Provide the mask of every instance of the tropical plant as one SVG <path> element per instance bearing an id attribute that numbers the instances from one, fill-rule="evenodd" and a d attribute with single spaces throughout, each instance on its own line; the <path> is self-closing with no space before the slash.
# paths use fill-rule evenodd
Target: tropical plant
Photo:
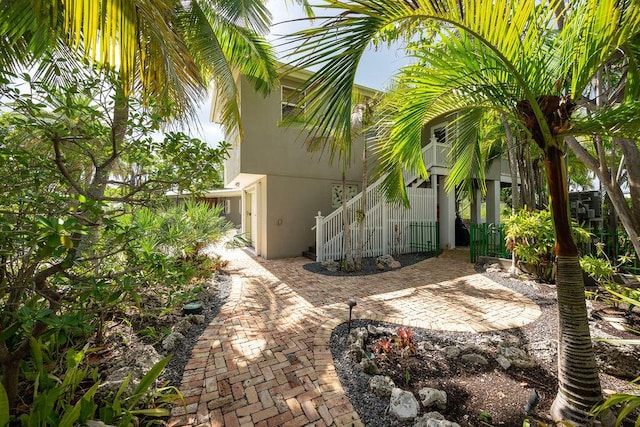
<path id="1" fill-rule="evenodd" d="M 150 134 L 157 126 L 158 116 L 142 116 L 132 101 L 130 132 L 123 144 L 115 148 L 111 143 L 108 111 L 114 100 L 101 91 L 109 92 L 108 81 L 77 72 L 78 84 L 60 91 L 45 84 L 31 83 L 27 92 L 4 86 L 5 108 L 10 111 L 0 117 L 0 170 L 5 178 L 0 183 L 0 360 L 3 384 L 13 412 L 17 403 L 19 381 L 24 360 L 31 357 L 33 341 L 41 339 L 44 345 L 55 345 L 61 352 L 75 340 L 82 342 L 97 327 L 97 342 L 101 341 L 103 323 L 120 305 L 139 302 L 140 289 L 169 281 L 177 286 L 190 279 L 195 268 L 184 260 L 162 253 L 157 247 L 175 242 L 156 241 L 158 245 L 142 244 L 142 230 L 123 221 L 132 210 L 146 204 L 152 205 L 174 185 L 180 184 L 193 191 L 215 185 L 210 167 L 224 157 L 225 148 L 208 148 L 182 134 L 167 135 L 166 144 L 153 142 Z M 100 199 L 91 199 L 96 170 L 116 159 L 133 162 L 145 158 L 145 175 L 133 182 L 111 175 L 101 182 L 108 189 Z M 201 208 L 192 210 L 192 226 L 182 232 L 192 237 L 176 239 L 191 250 L 223 232 L 218 216 L 208 223 Z M 34 380 L 26 371 L 24 378 Z"/>
<path id="2" fill-rule="evenodd" d="M 640 408 L 640 396 L 633 394 L 614 394 L 608 398 L 602 403 L 598 405 L 592 410 L 595 415 L 620 407 L 621 408 L 616 420 L 615 426 L 617 427 L 622 425 L 628 417 L 634 416 L 634 410 L 637 413 L 637 409 Z M 640 426 L 640 415 L 637 415 L 634 426 Z M 634 382 L 640 381 L 638 377 Z"/>
<path id="3" fill-rule="evenodd" d="M 525 210 L 521 210 L 510 217 L 506 222 L 506 245 L 516 258 L 520 266 L 528 271 L 533 269 L 532 273 L 542 280 L 549 282 L 555 281 L 555 236 L 551 214 L 549 211 L 534 212 Z M 586 230 L 573 223 L 572 228 L 574 238 L 578 243 L 587 242 L 592 238 L 591 234 Z"/>
<path id="4" fill-rule="evenodd" d="M 354 98 L 355 109 L 351 117 L 352 138 L 362 135 L 363 140 L 362 163 L 362 181 L 360 206 L 357 212 L 358 229 L 356 246 L 355 269 L 358 271 L 362 269 L 362 261 L 364 250 L 365 223 L 367 210 L 367 196 L 369 173 L 369 138 L 371 131 L 369 128 L 373 125 L 373 115 L 374 105 L 377 101 L 376 99 L 364 96 L 355 91 Z"/>
<path id="5" fill-rule="evenodd" d="M 496 110 L 511 118 L 543 153 L 554 227 L 557 262 L 557 287 L 560 324 L 558 365 L 559 389 L 551 410 L 553 418 L 583 425 L 592 423 L 590 408 L 603 399 L 588 326 L 582 274 L 579 263 L 578 250 L 572 235 L 568 204 L 564 136 L 596 134 L 637 139 L 640 123 L 636 119 L 640 103 L 631 100 L 587 113 L 576 104 L 589 95 L 588 85 L 607 60 L 625 51 L 623 47 L 635 40 L 640 30 L 640 11 L 635 5 L 614 0 L 581 0 L 572 2 L 569 12 L 560 1 L 493 1 L 490 6 L 480 0 L 356 0 L 348 2 L 328 0 L 323 5 L 337 11 L 336 16 L 320 26 L 299 32 L 292 37 L 299 65 L 305 67 L 322 66 L 307 82 L 306 112 L 317 136 L 348 133 L 350 129 L 351 94 L 359 61 L 368 44 L 387 28 L 406 22 L 418 26 L 423 22 L 441 22 L 442 26 L 436 43 L 413 45 L 411 52 L 417 64 L 403 68 L 387 101 L 380 132 L 378 150 L 382 172 L 386 174 L 384 186 L 390 196 L 406 200 L 402 171 L 408 169 L 425 178 L 428 174 L 421 154 L 421 132 L 425 124 L 440 116 L 457 115 L 455 123 L 458 137 L 451 149 L 452 168 L 448 180 L 449 189 L 473 178 L 484 183 L 484 173 L 478 154 L 476 140 L 478 119 L 488 110 Z M 636 68 L 628 67 L 634 78 L 627 81 L 636 88 Z"/>
<path id="6" fill-rule="evenodd" d="M 84 57 L 106 69 L 117 70 L 120 94 L 127 96 L 134 93 L 143 100 L 163 100 L 157 106 L 162 115 L 183 118 L 189 117 L 204 98 L 210 79 L 214 80 L 217 99 L 221 107 L 223 122 L 233 128 L 239 126 L 237 94 L 233 72 L 237 71 L 246 76 L 259 92 L 265 93 L 272 85 L 276 76 L 274 59 L 269 46 L 260 34 L 267 33 L 270 22 L 270 15 L 263 1 L 255 0 L 246 2 L 230 1 L 223 4 L 208 0 L 179 1 L 175 0 L 124 2 L 120 0 L 95 0 L 89 3 L 76 0 L 57 0 L 53 2 L 35 2 L 31 0 L 1 0 L 0 5 L 0 35 L 5 53 L 0 59 L 0 77 L 53 53 L 61 54 L 68 47 L 75 50 L 64 54 L 65 58 Z M 124 102 L 114 118 L 114 122 L 127 123 L 127 106 Z M 61 71 L 45 63 L 44 74 L 52 78 Z"/>

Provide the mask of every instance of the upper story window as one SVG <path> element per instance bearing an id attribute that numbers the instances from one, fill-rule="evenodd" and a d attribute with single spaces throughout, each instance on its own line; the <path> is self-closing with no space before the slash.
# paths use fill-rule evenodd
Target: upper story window
<path id="1" fill-rule="evenodd" d="M 444 124 L 433 127 L 431 131 L 431 140 L 439 144 L 446 144 L 447 142 L 447 124 Z"/>
<path id="2" fill-rule="evenodd" d="M 281 118 L 282 120 L 299 117 L 303 114 L 305 106 L 303 100 L 305 96 L 305 92 L 299 89 L 292 87 L 283 85 L 281 88 Z"/>

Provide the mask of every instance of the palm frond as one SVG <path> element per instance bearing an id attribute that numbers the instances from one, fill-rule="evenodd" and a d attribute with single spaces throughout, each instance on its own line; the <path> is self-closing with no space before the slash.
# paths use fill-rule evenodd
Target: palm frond
<path id="1" fill-rule="evenodd" d="M 602 108 L 587 115 L 580 116 L 575 118 L 571 121 L 571 127 L 562 135 L 572 135 L 576 136 L 585 135 L 598 135 L 622 138 L 640 141 L 640 120 L 637 119 L 640 115 L 640 101 L 636 100 L 622 104 L 618 104 L 608 108 Z"/>
<path id="2" fill-rule="evenodd" d="M 636 38 L 640 29 L 640 9 L 634 1 L 629 2 L 614 0 L 581 0 L 572 4 L 571 11 L 566 22 L 565 27 L 558 38 L 556 48 L 572 67 L 566 71 L 570 74 L 571 81 L 570 90 L 574 99 L 578 99 L 602 64 L 623 46 Z"/>
<path id="3" fill-rule="evenodd" d="M 483 109 L 475 108 L 462 111 L 457 118 L 450 123 L 447 133 L 455 134 L 449 154 L 450 170 L 445 183 L 445 189 L 452 192 L 456 187 L 462 186 L 469 190 L 473 187 L 473 184 L 476 179 L 480 186 L 482 193 L 486 193 L 485 168 L 487 163 L 479 144 L 479 128 L 482 121 L 482 117 L 485 112 Z"/>

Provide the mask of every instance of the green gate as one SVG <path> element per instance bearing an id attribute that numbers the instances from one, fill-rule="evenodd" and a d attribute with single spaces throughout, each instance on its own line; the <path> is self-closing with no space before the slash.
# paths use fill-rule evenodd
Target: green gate
<path id="1" fill-rule="evenodd" d="M 439 250 L 439 239 L 438 222 L 413 222 L 409 224 L 410 234 L 410 247 L 413 252 L 428 252 L 426 253 L 434 252 L 437 254 Z"/>
<path id="2" fill-rule="evenodd" d="M 500 224 L 496 225 L 483 223 L 478 224 L 470 223 L 470 261 L 474 264 L 479 256 L 486 256 L 504 258 L 511 258 L 511 253 L 506 249 L 505 240 L 505 224 Z"/>

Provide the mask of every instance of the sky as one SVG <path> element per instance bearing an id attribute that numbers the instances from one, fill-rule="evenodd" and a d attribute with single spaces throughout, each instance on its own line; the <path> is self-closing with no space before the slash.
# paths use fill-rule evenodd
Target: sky
<path id="1" fill-rule="evenodd" d="M 376 50 L 369 48 L 361 60 L 356 76 L 356 83 L 368 87 L 379 90 L 384 90 L 389 84 L 394 73 L 404 65 L 409 64 L 409 59 L 405 57 L 402 50 L 393 47 L 389 49 L 383 48 Z M 278 41 L 282 36 L 301 29 L 310 24 L 306 21 L 291 22 L 296 19 L 305 18 L 304 12 L 300 6 L 291 4 L 292 0 L 269 0 L 267 4 L 272 15 L 274 24 L 271 29 L 271 33 L 268 38 L 276 48 L 276 53 L 280 61 L 286 62 L 286 59 L 277 47 Z M 198 113 L 199 129 L 193 129 L 189 131 L 191 136 L 199 138 L 213 146 L 224 139 L 223 133 L 220 126 L 209 121 L 211 94 L 208 99 L 200 108 Z"/>

